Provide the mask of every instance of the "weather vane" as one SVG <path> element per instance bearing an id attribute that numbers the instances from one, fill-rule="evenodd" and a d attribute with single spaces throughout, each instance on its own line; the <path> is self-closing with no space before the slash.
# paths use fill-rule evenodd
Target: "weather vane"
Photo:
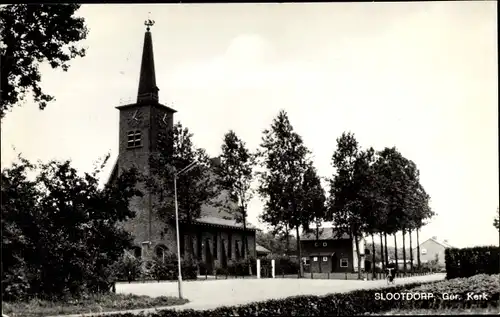
<path id="1" fill-rule="evenodd" d="M 147 19 L 144 23 L 147 27 L 147 31 L 150 31 L 150 27 L 154 25 L 155 23 L 155 21 L 150 19 L 150 13 L 152 12 L 149 12 L 148 15 L 148 21 Z"/>

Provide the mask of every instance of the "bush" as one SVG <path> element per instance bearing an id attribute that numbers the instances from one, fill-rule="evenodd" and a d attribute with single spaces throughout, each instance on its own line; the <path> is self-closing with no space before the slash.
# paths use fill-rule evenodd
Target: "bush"
<path id="1" fill-rule="evenodd" d="M 114 265 L 115 274 L 116 276 L 116 280 L 121 281 L 126 281 L 131 282 L 136 280 L 141 277 L 141 273 L 142 261 L 132 256 L 126 255 Z"/>
<path id="2" fill-rule="evenodd" d="M 227 270 L 229 275 L 234 276 L 249 276 L 249 266 L 253 264 L 251 259 L 242 259 L 240 260 L 232 260 L 228 262 Z M 255 272 L 255 270 L 252 271 Z"/>
<path id="3" fill-rule="evenodd" d="M 268 256 L 267 259 L 269 259 L 269 266 L 271 266 L 271 260 L 274 259 L 275 261 L 275 270 L 277 275 L 283 274 L 287 275 L 292 274 L 298 274 L 299 269 L 299 265 L 298 261 L 290 258 L 291 257 L 285 256 Z"/>
<path id="4" fill-rule="evenodd" d="M 177 259 L 175 255 L 169 255 L 162 259 L 154 257 L 153 259 L 145 261 L 141 261 L 137 259 L 125 258 L 115 266 L 119 272 L 117 279 L 121 281 L 148 280 L 154 280 L 158 281 L 169 280 L 178 280 L 178 272 Z M 195 261 L 185 261 L 181 259 L 182 276 L 184 280 L 192 280 L 197 279 L 197 267 Z"/>
<path id="5" fill-rule="evenodd" d="M 81 175 L 71 165 L 70 161 L 33 164 L 20 157 L 18 162 L 2 170 L 1 182 L 2 230 L 2 300 L 26 300 L 32 297 L 45 298 L 63 298 L 68 295 L 77 296 L 87 293 L 100 293 L 109 291 L 115 276 L 113 266 L 123 255 L 123 250 L 130 248 L 132 237 L 126 230 L 117 224 L 135 216 L 135 212 L 129 208 L 129 202 L 133 197 L 142 195 L 135 186 L 140 177 L 136 170 L 125 171 L 115 181 L 100 188 L 98 174 L 104 166 L 98 167 L 90 174 Z"/>
<path id="6" fill-rule="evenodd" d="M 473 292 L 475 294 L 485 294 L 492 299 L 498 300 L 498 296 L 500 292 L 500 275 L 491 275 L 482 274 L 467 278 L 458 278 L 420 286 L 413 289 L 416 292 L 421 292 L 432 293 L 436 296 L 441 297 L 443 293 L 447 293 L 461 296 L 463 299 L 467 298 L 467 293 Z"/>
<path id="7" fill-rule="evenodd" d="M 455 248 L 445 249 L 445 255 L 446 271 L 447 275 L 446 278 L 449 279 L 464 277 L 470 277 L 479 274 L 496 274 L 500 273 L 499 268 L 500 262 L 499 264 L 500 251 L 499 247 L 493 246 L 483 246 L 481 247 L 465 248 L 461 249 Z"/>
<path id="8" fill-rule="evenodd" d="M 424 309 L 436 307 L 447 308 L 498 307 L 498 296 L 500 292 L 500 287 L 493 280 L 499 276 L 483 276 L 466 279 L 450 281 L 443 281 L 427 283 L 416 283 L 379 289 L 357 290 L 349 293 L 331 294 L 323 296 L 296 296 L 283 299 L 252 303 L 234 307 L 222 307 L 212 310 L 199 311 L 191 310 L 184 310 L 178 311 L 166 310 L 146 315 L 152 317 L 217 316 L 338 316 L 347 316 L 379 313 L 396 309 Z M 409 292 L 415 293 L 417 290 L 426 292 L 451 293 L 456 291 L 467 290 L 480 293 L 485 292 L 492 295 L 488 301 L 446 301 L 437 297 L 426 300 L 389 300 L 377 299 L 376 294 L 400 293 Z M 124 314 L 116 316 L 127 317 L 132 315 Z"/>

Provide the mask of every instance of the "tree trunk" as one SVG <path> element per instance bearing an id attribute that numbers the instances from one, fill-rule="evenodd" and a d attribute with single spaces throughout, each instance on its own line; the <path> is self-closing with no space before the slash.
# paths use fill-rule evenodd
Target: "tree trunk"
<path id="1" fill-rule="evenodd" d="M 389 257 L 388 253 L 387 238 L 387 233 L 384 233 L 385 251 L 385 263 L 388 264 Z"/>
<path id="2" fill-rule="evenodd" d="M 403 273 L 407 274 L 406 273 L 407 264 L 406 259 L 406 251 L 405 236 L 406 232 L 404 228 L 402 231 L 403 237 L 403 262 L 404 260 L 403 267 Z"/>
<path id="3" fill-rule="evenodd" d="M 376 254 L 375 246 L 374 235 L 373 233 L 371 234 L 372 240 L 372 278 L 375 279 L 376 277 L 375 265 L 376 261 L 375 252 Z"/>
<path id="4" fill-rule="evenodd" d="M 360 280 L 362 279 L 361 264 L 361 257 L 359 247 L 358 235 L 357 234 L 353 234 L 354 236 L 355 245 L 357 258 L 358 260 L 358 279 Z"/>
<path id="5" fill-rule="evenodd" d="M 316 223 L 316 241 L 319 241 L 319 225 L 320 224 Z M 322 262 L 320 258 L 318 265 L 319 263 L 319 273 L 322 273 L 322 266 L 321 264 Z"/>
<path id="6" fill-rule="evenodd" d="M 296 227 L 297 241 L 297 253 L 299 264 L 299 277 L 302 277 L 303 275 L 303 265 L 301 255 L 300 237 L 299 234 L 299 226 Z"/>
<path id="7" fill-rule="evenodd" d="M 409 236 L 410 250 L 410 265 L 411 273 L 415 272 L 414 271 L 413 256 L 412 239 L 412 231 L 410 228 L 409 232 Z"/>
<path id="8" fill-rule="evenodd" d="M 395 232 L 394 234 L 394 241 L 395 247 L 394 245 L 395 251 L 395 262 L 396 268 L 398 268 L 398 253 L 397 240 L 397 236 Z M 397 269 L 395 270 L 397 271 Z"/>
<path id="9" fill-rule="evenodd" d="M 417 245 L 417 262 L 419 273 L 421 269 L 420 249 L 419 238 L 419 229 L 418 227 L 416 231 Z"/>
<path id="10" fill-rule="evenodd" d="M 383 239 L 383 235 L 384 234 L 380 233 L 380 243 L 381 259 L 381 265 L 383 270 L 385 270 L 386 262 L 385 264 L 384 248 Z"/>
<path id="11" fill-rule="evenodd" d="M 242 206 L 241 209 L 243 221 L 243 234 L 242 239 L 243 237 L 243 244 L 242 246 L 243 250 L 243 254 L 244 258 L 249 259 L 250 257 L 248 245 L 248 241 L 246 229 L 246 210 L 244 206 Z M 249 271 L 249 275 L 252 276 L 252 265 L 251 267 L 250 261 L 248 261 L 249 265 L 248 264 Z"/>
<path id="12" fill-rule="evenodd" d="M 289 231 L 288 224 L 285 224 L 285 230 L 286 246 L 286 251 L 285 249 L 286 256 L 289 256 L 290 246 Z"/>

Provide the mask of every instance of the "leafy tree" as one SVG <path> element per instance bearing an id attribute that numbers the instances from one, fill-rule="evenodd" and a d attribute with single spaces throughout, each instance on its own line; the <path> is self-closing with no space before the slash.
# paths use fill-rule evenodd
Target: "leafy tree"
<path id="1" fill-rule="evenodd" d="M 267 232 L 257 231 L 256 236 L 256 243 L 271 251 L 272 254 L 282 255 L 286 254 L 289 249 L 296 249 L 296 239 L 292 235 L 287 243 L 285 235 L 276 235 L 271 231 Z M 286 244 L 290 242 L 291 246 Z"/>
<path id="2" fill-rule="evenodd" d="M 193 168 L 177 176 L 177 192 L 179 216 L 179 220 L 186 224 L 188 239 L 188 248 L 186 258 L 192 261 L 195 257 L 195 249 L 193 243 L 193 221 L 200 217 L 201 209 L 204 204 L 210 204 L 216 196 L 216 180 L 213 170 L 213 164 L 204 149 L 195 147 L 192 141 L 193 134 L 189 132 L 188 128 L 183 127 L 181 123 L 176 123 L 172 129 L 159 135 L 159 142 L 158 151 L 150 157 L 151 173 L 148 178 L 147 187 L 157 195 L 156 208 L 161 219 L 166 223 L 171 223 L 175 220 L 174 181 L 174 175 L 195 161 Z"/>
<path id="3" fill-rule="evenodd" d="M 389 234 L 395 234 L 399 231 L 402 231 L 403 237 L 403 249 L 404 271 L 406 271 L 406 244 L 405 237 L 408 232 L 410 240 L 410 250 L 412 250 L 412 232 L 417 231 L 424 224 L 424 220 L 432 217 L 434 213 L 429 206 L 429 197 L 420 183 L 419 178 L 419 172 L 415 163 L 402 156 L 400 152 L 394 148 L 386 148 L 378 153 L 378 158 L 375 165 L 376 172 L 381 179 L 382 189 L 381 191 L 386 198 L 387 202 L 387 219 L 382 229 L 384 235 Z M 413 271 L 413 252 L 410 252 L 411 268 Z"/>
<path id="4" fill-rule="evenodd" d="M 365 151 L 360 150 L 358 143 L 355 137 L 352 133 L 344 133 L 337 140 L 337 147 L 332 158 L 332 164 L 335 169 L 335 172 L 331 180 L 329 206 L 333 221 L 336 225 L 338 229 L 338 234 L 348 234 L 353 238 L 355 243 L 359 269 L 358 270 L 358 278 L 362 279 L 362 273 L 360 268 L 361 260 L 361 253 L 359 249 L 359 237 L 363 235 L 369 228 L 368 223 L 371 209 L 374 204 L 374 197 L 370 183 L 372 180 L 372 164 L 374 152 L 371 148 Z"/>
<path id="5" fill-rule="evenodd" d="M 255 164 L 255 158 L 246 147 L 245 144 L 232 130 L 225 134 L 222 146 L 222 154 L 220 158 L 220 164 L 216 170 L 218 175 L 217 179 L 222 190 L 227 191 L 229 200 L 225 204 L 228 208 L 230 212 L 234 210 L 234 202 L 236 201 L 238 206 L 237 213 L 237 221 L 243 223 L 244 234 L 243 235 L 243 248 L 242 253 L 248 258 L 248 240 L 246 234 L 246 224 L 248 203 L 254 194 L 251 187 L 253 178 L 253 167 Z"/>
<path id="6" fill-rule="evenodd" d="M 274 120 L 269 130 L 265 130 L 259 154 L 264 170 L 260 174 L 259 194 L 266 200 L 263 219 L 268 220 L 271 225 L 276 225 L 283 222 L 287 229 L 295 229 L 297 237 L 297 253 L 300 264 L 299 276 L 302 276 L 303 268 L 301 259 L 300 228 L 307 229 L 313 220 L 313 215 L 305 213 L 302 203 L 305 196 L 303 189 L 304 175 L 309 165 L 308 156 L 309 152 L 303 143 L 302 138 L 294 131 L 285 111 L 281 111 Z"/>
<path id="7" fill-rule="evenodd" d="M 430 208 L 430 197 L 420 183 L 417 183 L 414 193 L 415 197 L 412 204 L 410 208 L 413 208 L 412 216 L 412 228 L 416 231 L 417 245 L 417 266 L 420 271 L 421 268 L 420 252 L 419 233 L 420 229 L 433 217 L 437 214 Z"/>
<path id="8" fill-rule="evenodd" d="M 136 170 L 123 171 L 115 183 L 99 188 L 98 174 L 102 170 L 103 164 L 93 172 L 80 176 L 68 161 L 34 165 L 21 158 L 20 162 L 2 171 L 2 229 L 5 230 L 2 236 L 2 265 L 5 273 L 2 285 L 4 299 L 12 299 L 35 294 L 42 297 L 61 296 L 68 294 L 78 295 L 84 292 L 107 292 L 113 277 L 112 265 L 123 255 L 123 251 L 131 246 L 131 236 L 117 224 L 135 215 L 129 208 L 129 202 L 132 197 L 143 195 L 134 187 L 138 179 Z M 29 179 L 32 174 L 36 175 L 33 181 Z"/>
<path id="9" fill-rule="evenodd" d="M 40 109 L 44 109 L 48 102 L 52 101 L 54 97 L 43 92 L 40 85 L 41 77 L 39 65 L 44 62 L 48 62 L 52 68 L 60 68 L 67 72 L 69 65 L 69 61 L 77 57 L 85 57 L 85 49 L 77 47 L 76 43 L 86 38 L 88 32 L 83 18 L 74 16 L 75 12 L 80 8 L 80 4 L 10 4 L 0 7 L 0 31 L 1 79 L 0 118 L 4 117 L 7 111 L 24 99 L 30 90 L 33 94 L 34 101 L 38 104 Z"/>
<path id="10" fill-rule="evenodd" d="M 311 163 L 307 169 L 304 175 L 303 187 L 304 197 L 302 201 L 302 207 L 305 214 L 312 215 L 316 228 L 316 238 L 319 239 L 319 230 L 322 222 L 330 220 L 330 216 L 327 212 L 325 191 L 322 186 L 320 177 L 317 175 L 317 171 Z"/>
<path id="11" fill-rule="evenodd" d="M 403 233 L 403 259 L 406 264 L 406 251 L 405 236 L 407 224 L 405 209 L 407 205 L 408 193 L 408 181 L 405 172 L 406 165 L 408 164 L 407 160 L 394 148 L 386 148 L 378 153 L 374 167 L 380 180 L 381 188 L 381 194 L 385 197 L 386 203 L 384 222 L 380 228 L 385 238 L 385 264 L 388 260 L 387 241 L 387 234 L 395 234 L 402 229 Z M 404 268 L 407 266 L 404 263 Z"/>
<path id="12" fill-rule="evenodd" d="M 290 241 L 294 237 L 290 235 L 290 231 L 289 224 L 286 222 L 285 211 L 287 205 L 285 196 L 283 192 L 284 189 L 281 182 L 281 175 L 276 174 L 274 175 L 265 175 L 266 185 L 266 194 L 262 192 L 262 188 L 259 188 L 259 192 L 261 196 L 268 195 L 264 205 L 263 211 L 259 216 L 261 222 L 269 224 L 272 228 L 272 235 L 279 236 L 286 242 L 284 253 L 288 255 L 292 249 Z"/>
<path id="13" fill-rule="evenodd" d="M 370 168 L 365 183 L 365 188 L 364 195 L 370 199 L 365 200 L 367 208 L 364 217 L 366 221 L 366 232 L 371 235 L 372 243 L 371 243 L 373 263 L 380 261 L 384 266 L 384 261 L 385 259 L 383 249 L 382 233 L 386 230 L 388 219 L 388 197 L 383 192 L 384 187 L 383 178 L 377 171 L 375 163 L 377 159 L 376 155 L 371 154 L 369 162 Z M 380 234 L 380 245 L 379 250 L 380 256 L 376 257 L 375 238 L 375 234 Z M 373 264 L 372 269 L 372 273 L 375 278 L 375 267 Z M 373 154 L 373 149 L 369 149 Z"/>

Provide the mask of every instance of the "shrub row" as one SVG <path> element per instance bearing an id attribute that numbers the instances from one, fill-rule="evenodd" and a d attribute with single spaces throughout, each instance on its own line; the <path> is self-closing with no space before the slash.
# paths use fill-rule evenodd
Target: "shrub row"
<path id="1" fill-rule="evenodd" d="M 296 296 L 283 299 L 252 303 L 244 305 L 231 307 L 222 307 L 212 310 L 199 311 L 191 310 L 166 310 L 146 315 L 150 317 L 176 317 L 201 316 L 205 317 L 218 316 L 335 316 L 339 315 L 348 316 L 383 312 L 395 309 L 419 309 L 438 308 L 442 309 L 455 308 L 498 307 L 500 288 L 498 281 L 499 276 L 489 276 L 482 275 L 467 279 L 459 279 L 427 283 L 416 283 L 379 289 L 373 289 L 359 290 L 347 293 L 331 294 L 324 296 Z M 437 295 L 428 299 L 414 300 L 389 300 L 377 299 L 376 294 L 381 294 L 411 292 L 418 292 L 435 293 Z M 478 301 L 454 300 L 443 300 L 442 293 L 460 293 L 469 292 L 486 293 L 490 296 L 488 300 Z M 133 315 L 123 314 L 116 317 L 129 317 Z"/>
<path id="2" fill-rule="evenodd" d="M 261 259 L 261 277 L 271 277 L 272 273 L 272 266 L 271 261 L 275 259 L 275 271 L 277 275 L 284 274 L 297 274 L 299 265 L 297 262 L 285 256 L 269 256 Z M 256 275 L 257 267 L 257 260 L 254 258 L 249 258 L 236 261 L 229 261 L 226 268 L 221 267 L 216 265 L 215 274 L 219 275 L 240 276 L 249 276 L 250 274 L 249 266 L 251 266 L 251 271 L 253 275 Z M 204 276 L 205 268 L 202 264 L 200 267 L 200 273 Z M 210 275 L 210 272 L 206 273 Z"/>
<path id="3" fill-rule="evenodd" d="M 177 280 L 178 276 L 178 272 L 177 259 L 169 256 L 164 259 L 159 259 L 155 258 L 148 261 L 144 261 L 131 257 L 126 257 L 115 265 L 115 269 L 117 280 L 122 281 L 151 280 L 155 280 L 159 281 L 164 280 Z M 181 266 L 183 279 L 188 280 L 192 280 L 197 278 L 197 268 L 196 263 L 181 260 Z"/>
<path id="4" fill-rule="evenodd" d="M 484 294 L 489 298 L 498 300 L 498 298 L 500 291 L 500 274 L 494 275 L 480 274 L 467 278 L 459 278 L 447 280 L 438 283 L 426 284 L 419 286 L 414 289 L 415 292 L 421 292 L 432 293 L 436 296 L 440 296 L 443 294 L 452 294 L 457 295 L 466 300 L 468 293 L 479 294 Z"/>
<path id="5" fill-rule="evenodd" d="M 495 246 L 481 246 L 483 247 L 463 248 L 462 249 L 456 248 L 445 249 L 445 258 L 447 279 L 450 279 L 464 277 L 470 277 L 479 274 L 496 274 L 500 273 L 500 248 Z"/>

